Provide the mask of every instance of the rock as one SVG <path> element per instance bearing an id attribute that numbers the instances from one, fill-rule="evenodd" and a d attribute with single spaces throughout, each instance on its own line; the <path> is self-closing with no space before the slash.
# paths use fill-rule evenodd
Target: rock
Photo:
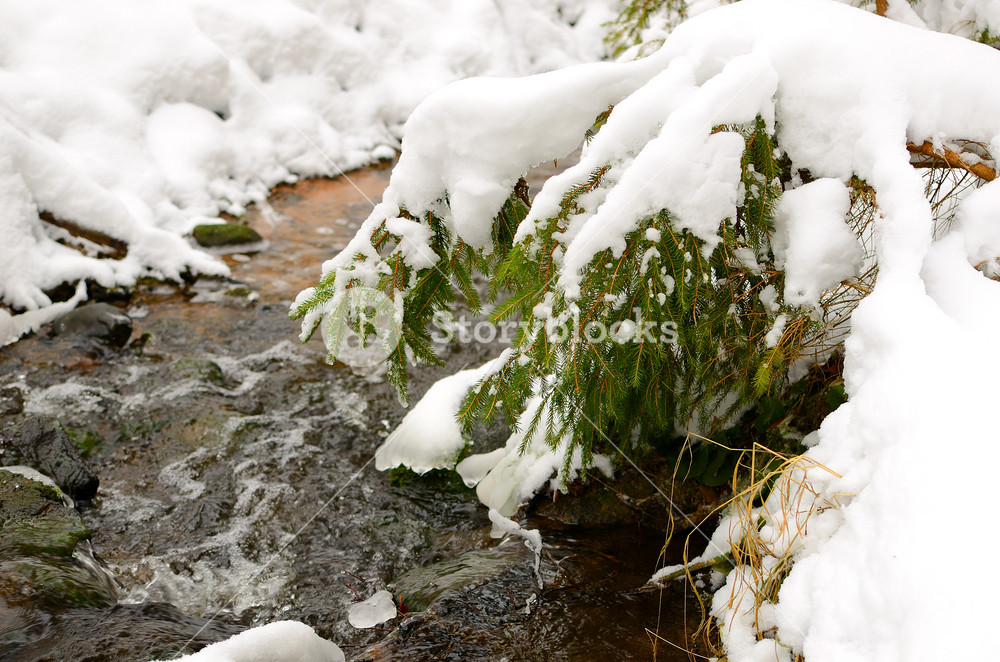
<path id="1" fill-rule="evenodd" d="M 74 336 L 94 339 L 113 348 L 123 348 L 128 341 L 132 331 L 132 320 L 127 314 L 112 305 L 104 303 L 96 303 L 77 308 L 58 319 L 52 325 L 53 334 L 57 336 Z"/>
<path id="2" fill-rule="evenodd" d="M 511 570 L 531 572 L 531 557 L 520 544 L 480 550 L 470 550 L 450 559 L 409 571 L 393 583 L 402 601 L 410 611 L 422 611 L 431 607 L 439 598 L 457 595 L 471 587 L 475 587 L 504 576 Z"/>
<path id="3" fill-rule="evenodd" d="M 76 511 L 64 505 L 61 495 L 55 488 L 7 470 L 0 470 L 0 557 L 7 558 L 17 555 L 38 555 L 71 556 L 76 544 L 90 535 Z"/>
<path id="4" fill-rule="evenodd" d="M 208 224 L 196 226 L 192 232 L 194 239 L 201 247 L 219 247 L 263 242 L 263 238 L 254 229 L 242 224 L 228 223 L 221 224 Z"/>
<path id="5" fill-rule="evenodd" d="M 0 415 L 14 415 L 22 413 L 24 408 L 24 398 L 20 389 L 12 387 L 0 389 Z"/>
<path id="6" fill-rule="evenodd" d="M 12 662 L 47 662 L 77 660 L 92 662 L 145 662 L 158 659 L 174 659 L 180 655 L 194 652 L 210 644 L 227 639 L 243 630 L 242 626 L 230 625 L 217 619 L 196 618 L 186 615 L 173 606 L 163 603 L 116 604 L 108 608 L 83 608 L 63 609 L 39 619 L 25 610 L 10 610 L 10 625 L 5 627 L 3 610 L 0 608 L 0 632 L 16 632 L 17 636 L 0 637 L 0 659 Z M 45 622 L 45 627 L 38 627 L 39 622 Z"/>
<path id="7" fill-rule="evenodd" d="M 0 457 L 5 465 L 24 464 L 32 467 L 53 479 L 62 491 L 77 500 L 91 500 L 99 487 L 99 478 L 87 465 L 63 428 L 57 421 L 30 416 L 19 425 L 8 426 L 0 430 Z"/>
<path id="8" fill-rule="evenodd" d="M 5 602 L 8 609 L 50 608 L 63 606 L 108 606 L 113 603 L 113 597 L 103 579 L 92 574 L 74 555 L 79 544 L 91 535 L 77 512 L 63 503 L 62 495 L 56 488 L 20 474 L 0 469 L 0 583 L 0 608 Z"/>
<path id="9" fill-rule="evenodd" d="M 223 387 L 227 387 L 227 381 L 223 372 L 218 364 L 208 359 L 182 358 L 174 362 L 169 369 L 168 376 L 176 380 L 190 379 Z"/>
<path id="10" fill-rule="evenodd" d="M 506 634 L 526 618 L 525 605 L 536 600 L 539 592 L 532 565 L 533 555 L 519 541 L 508 541 L 493 548 L 468 551 L 448 560 L 410 571 L 395 582 L 402 606 L 410 611 L 386 637 L 363 652 L 356 662 L 386 662 L 401 660 L 420 662 L 447 659 L 463 660 L 498 659 L 496 652 L 506 647 Z"/>

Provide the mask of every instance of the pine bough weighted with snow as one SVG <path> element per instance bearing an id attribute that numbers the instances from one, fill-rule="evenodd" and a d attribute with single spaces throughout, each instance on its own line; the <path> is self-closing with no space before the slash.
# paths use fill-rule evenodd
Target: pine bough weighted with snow
<path id="1" fill-rule="evenodd" d="M 814 660 L 939 658 L 956 652 L 933 634 L 969 610 L 929 608 L 928 585 L 942 605 L 969 599 L 945 580 L 911 581 L 936 558 L 921 542 L 927 514 L 942 510 L 924 486 L 942 479 L 938 444 L 943 438 L 990 439 L 996 423 L 974 375 L 1000 367 L 1000 354 L 986 331 L 1000 322 L 1000 286 L 985 274 L 1000 251 L 1000 184 L 965 189 L 946 229 L 936 221 L 922 174 L 912 166 L 907 144 L 955 149 L 959 138 L 980 145 L 977 162 L 1000 150 L 1000 89 L 986 83 L 1000 74 L 1000 53 L 966 40 L 913 28 L 830 2 L 747 0 L 696 17 L 677 27 L 657 53 L 638 61 L 586 65 L 524 79 L 476 79 L 454 84 L 421 104 L 407 125 L 402 155 L 385 195 L 347 250 L 325 264 L 320 285 L 303 293 L 293 308 L 308 337 L 353 287 L 373 288 L 402 301 L 402 340 L 388 358 L 389 375 L 405 398 L 408 361 L 436 362 L 427 328 L 432 315 L 451 306 L 457 288 L 474 308 L 482 304 L 472 276 L 487 274 L 496 318 L 519 315 L 527 324 L 511 349 L 481 369 L 450 378 L 446 399 L 420 403 L 380 451 L 380 465 L 453 466 L 466 446 L 461 427 L 502 414 L 515 429 L 504 450 L 464 458 L 458 468 L 489 506 L 508 516 L 550 479 L 557 486 L 593 461 L 610 471 L 603 455 L 625 452 L 657 432 L 691 429 L 710 433 L 760 396 L 783 388 L 805 360 L 821 360 L 850 324 L 844 376 L 850 398 L 810 439 L 810 455 L 832 472 L 803 470 L 798 478 L 828 505 L 811 515 L 808 536 L 790 539 L 774 512 L 795 518 L 796 508 L 775 508 L 761 515 L 760 536 L 773 535 L 773 556 L 790 554 L 796 562 L 767 614 L 740 609 L 739 591 L 754 588 L 739 567 L 715 601 L 730 659 L 789 659 L 794 651 Z M 590 131 L 579 163 L 548 181 L 530 205 L 518 183 L 530 167 L 572 152 Z M 425 411 L 445 405 L 461 420 L 446 431 L 422 427 Z M 859 304 L 839 305 L 831 294 L 844 287 L 872 292 Z M 640 332 L 650 320 L 658 332 L 676 323 L 671 339 Z M 866 204 L 873 220 L 863 227 L 848 222 Z M 959 530 L 979 530 L 972 514 Z"/>

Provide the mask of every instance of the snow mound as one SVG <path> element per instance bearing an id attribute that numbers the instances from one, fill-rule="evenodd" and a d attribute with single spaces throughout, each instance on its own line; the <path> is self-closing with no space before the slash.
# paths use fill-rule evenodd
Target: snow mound
<path id="1" fill-rule="evenodd" d="M 345 656 L 338 646 L 316 635 L 312 628 L 300 622 L 288 621 L 280 621 L 247 630 L 236 635 L 227 640 L 213 644 L 192 655 L 184 656 L 178 660 L 190 662 L 345 662 Z"/>

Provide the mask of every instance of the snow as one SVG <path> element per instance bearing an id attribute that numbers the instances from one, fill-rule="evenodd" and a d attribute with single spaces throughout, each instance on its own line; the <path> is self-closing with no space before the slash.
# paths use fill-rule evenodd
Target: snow
<path id="1" fill-rule="evenodd" d="M 821 295 L 843 281 L 857 275 L 865 255 L 855 233 L 845 221 L 850 205 L 850 196 L 847 189 L 839 180 L 827 178 L 817 180 L 785 193 L 780 199 L 775 216 L 775 230 L 772 243 L 775 254 L 775 266 L 785 271 L 784 301 L 791 305 L 818 307 Z"/>
<path id="2" fill-rule="evenodd" d="M 488 453 L 471 455 L 461 461 L 455 468 L 467 485 L 475 485 L 478 498 L 483 504 L 503 517 L 512 517 L 520 507 L 545 487 L 565 492 L 569 484 L 578 478 L 583 467 L 581 450 L 577 448 L 570 454 L 568 438 L 561 440 L 555 448 L 550 448 L 539 431 L 527 436 L 526 431 L 540 403 L 540 399 L 536 397 L 530 399 L 520 418 L 517 430 L 511 434 L 503 447 Z M 609 458 L 596 454 L 592 464 L 609 478 L 613 476 L 613 468 Z M 433 431 L 426 429 L 419 431 L 422 439 L 429 439 Z"/>
<path id="3" fill-rule="evenodd" d="M 459 454 L 469 442 L 462 434 L 461 427 L 457 419 L 460 407 L 470 388 L 485 375 L 492 365 L 492 360 L 477 369 L 464 370 L 435 382 L 424 396 L 404 418 L 377 450 L 375 455 L 376 467 L 380 471 L 399 466 L 404 466 L 417 473 L 422 474 L 434 469 L 453 468 Z"/>
<path id="4" fill-rule="evenodd" d="M 302 623 L 290 621 L 279 621 L 243 631 L 227 640 L 210 645 L 196 653 L 178 658 L 187 662 L 345 662 L 345 656 L 338 646 L 321 638 L 308 626 Z"/>
<path id="5" fill-rule="evenodd" d="M 37 331 L 44 325 L 53 321 L 71 310 L 78 304 L 86 299 L 86 290 L 84 281 L 80 281 L 73 296 L 69 300 L 50 305 L 42 309 L 29 311 L 16 315 L 12 315 L 6 310 L 0 307 L 0 346 L 4 346 L 15 342 L 25 334 Z"/>
<path id="6" fill-rule="evenodd" d="M 225 275 L 224 263 L 192 246 L 183 236 L 199 223 L 218 222 L 220 211 L 241 215 L 250 203 L 263 201 L 272 185 L 306 176 L 333 175 L 391 156 L 399 146 L 402 124 L 420 101 L 446 84 L 473 75 L 508 76 L 546 71 L 600 58 L 602 24 L 613 16 L 611 0 L 506 0 L 389 0 L 375 4 L 357 0 L 256 0 L 238 3 L 227 0 L 145 0 L 138 2 L 48 0 L 26 3 L 0 1 L 0 206 L 5 210 L 0 220 L 0 302 L 17 310 L 47 309 L 52 302 L 45 292 L 62 283 L 91 279 L 104 287 L 129 286 L 145 275 L 177 280 L 185 271 Z M 124 260 L 83 254 L 54 240 L 62 234 L 40 218 L 40 211 L 129 245 Z M 4 338 L 38 327 L 35 319 L 16 319 L 14 328 L 3 319 Z M 467 187 L 473 199 L 481 193 L 471 181 Z"/>
<path id="7" fill-rule="evenodd" d="M 393 618 L 397 615 L 397 610 L 391 593 L 383 589 L 378 591 L 369 598 L 361 602 L 352 604 L 348 609 L 348 620 L 353 627 L 360 629 L 371 628 Z"/>
<path id="8" fill-rule="evenodd" d="M 495 537 L 502 537 L 506 535 L 522 538 L 525 546 L 534 553 L 533 567 L 539 589 L 544 589 L 543 581 L 540 574 L 540 566 L 542 546 L 542 539 L 539 529 L 525 529 L 518 523 L 504 516 L 494 509 L 490 509 L 488 515 L 493 525 L 493 530 L 491 534 Z"/>

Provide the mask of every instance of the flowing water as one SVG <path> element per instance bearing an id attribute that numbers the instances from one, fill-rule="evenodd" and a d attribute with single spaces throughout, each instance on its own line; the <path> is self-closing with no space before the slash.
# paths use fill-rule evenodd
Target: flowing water
<path id="1" fill-rule="evenodd" d="M 184 290 L 147 283 L 119 302 L 133 319 L 132 345 L 113 351 L 86 337 L 39 334 L 0 351 L 0 386 L 21 390 L 25 416 L 54 417 L 86 443 L 88 461 L 102 480 L 97 498 L 81 507 L 95 549 L 121 583 L 119 604 L 109 609 L 24 609 L 0 639 L 0 660 L 144 660 L 189 652 L 255 624 L 284 619 L 302 620 L 343 647 L 350 660 L 571 660 L 652 659 L 656 636 L 684 645 L 685 633 L 700 617 L 684 585 L 664 592 L 637 590 L 658 566 L 664 534 L 659 527 L 565 527 L 536 516 L 525 525 L 541 529 L 545 543 L 539 591 L 529 553 L 520 543 L 491 540 L 486 512 L 470 492 L 443 481 L 409 480 L 394 485 L 372 465 L 374 450 L 404 414 L 390 385 L 324 363 L 322 342 L 297 343 L 297 324 L 287 319 L 287 307 L 299 290 L 315 282 L 321 262 L 348 241 L 387 183 L 388 169 L 373 168 L 334 180 L 306 181 L 279 189 L 246 219 L 267 239 L 267 248 L 253 255 L 229 254 L 233 280 L 200 280 Z M 397 581 L 415 597 L 406 614 L 378 628 L 357 631 L 346 622 L 348 606 Z M 445 373 L 484 362 L 497 347 L 466 345 L 449 350 L 446 368 L 417 368 L 412 387 L 415 397 Z M 688 655 L 661 643 L 654 659 L 688 659 Z M 503 436 L 495 430 L 483 432 L 496 444 Z"/>

